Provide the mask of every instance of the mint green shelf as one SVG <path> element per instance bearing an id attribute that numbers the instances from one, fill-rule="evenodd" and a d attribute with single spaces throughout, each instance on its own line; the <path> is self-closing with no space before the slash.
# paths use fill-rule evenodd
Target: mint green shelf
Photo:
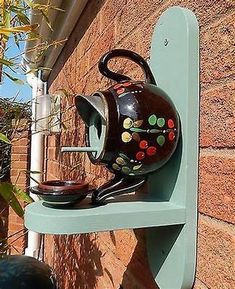
<path id="1" fill-rule="evenodd" d="M 47 207 L 41 201 L 30 204 L 30 205 L 26 207 L 25 218 L 25 226 L 30 230 L 41 233 L 56 234 L 74 234 L 104 231 L 123 229 L 162 226 L 171 225 L 184 224 L 185 220 L 185 209 L 177 205 L 172 204 L 169 202 L 164 202 L 142 201 L 111 203 L 105 205 L 101 207 L 91 207 L 87 206 L 75 209 L 58 209 Z"/>

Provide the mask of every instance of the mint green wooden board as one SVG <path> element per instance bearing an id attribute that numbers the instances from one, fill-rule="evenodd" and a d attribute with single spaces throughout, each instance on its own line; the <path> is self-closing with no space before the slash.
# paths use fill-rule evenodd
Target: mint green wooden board
<path id="1" fill-rule="evenodd" d="M 114 230 L 123 229 L 147 227 L 163 226 L 171 224 L 185 224 L 185 209 L 180 206 L 172 204 L 168 202 L 159 202 L 148 200 L 144 201 L 122 202 L 109 203 L 101 207 L 93 207 L 86 203 L 81 208 L 73 209 L 58 209 L 46 207 L 42 201 L 33 203 L 27 207 L 25 217 L 25 224 L 28 229 L 41 233 L 56 234 L 74 234 L 94 232 Z"/>
<path id="2" fill-rule="evenodd" d="M 147 228 L 149 261 L 156 282 L 160 289 L 191 289 L 194 280 L 196 253 L 197 207 L 198 175 L 198 140 L 199 106 L 199 48 L 198 23 L 193 13 L 186 9 L 178 7 L 171 7 L 163 13 L 155 28 L 152 42 L 150 64 L 158 85 L 167 92 L 175 104 L 180 116 L 182 133 L 179 145 L 171 160 L 160 170 L 149 178 L 148 187 L 149 191 L 148 198 L 141 201 L 123 202 L 118 201 L 99 207 L 92 207 L 85 202 L 82 208 L 72 209 L 58 209 L 46 207 L 41 201 L 28 205 L 25 210 L 25 225 L 29 230 L 41 233 L 56 234 L 74 234 L 123 229 L 134 228 Z"/>
<path id="3" fill-rule="evenodd" d="M 172 204 L 176 204 L 185 207 L 186 221 L 184 225 L 170 226 L 161 226 L 148 231 L 148 242 L 149 262 L 156 282 L 161 289 L 187 289 L 192 288 L 195 273 L 196 251 L 197 219 L 198 168 L 198 149 L 199 145 L 198 141 L 199 121 L 199 30 L 197 21 L 195 16 L 190 10 L 179 7 L 172 7 L 165 11 L 160 18 L 158 22 L 153 35 L 150 60 L 151 67 L 158 85 L 167 92 L 173 101 L 180 115 L 182 132 L 181 139 L 176 152 L 171 160 L 159 171 L 152 176 L 149 181 L 149 189 L 151 196 L 160 197 L 163 202 L 168 201 Z"/>

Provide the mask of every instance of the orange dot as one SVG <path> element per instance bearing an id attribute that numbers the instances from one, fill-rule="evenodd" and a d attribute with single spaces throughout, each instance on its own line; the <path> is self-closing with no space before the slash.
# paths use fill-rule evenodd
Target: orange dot
<path id="1" fill-rule="evenodd" d="M 121 88 L 117 90 L 117 94 L 121 94 L 124 93 L 125 89 L 123 88 Z"/>
<path id="2" fill-rule="evenodd" d="M 139 151 L 136 155 L 136 159 L 139 160 L 143 160 L 145 157 L 145 153 L 141 151 Z"/>
<path id="3" fill-rule="evenodd" d="M 147 155 L 151 156 L 155 155 L 157 150 L 156 147 L 152 146 L 148 148 L 146 152 L 147 152 Z"/>
<path id="4" fill-rule="evenodd" d="M 172 141 L 175 139 L 175 134 L 172 130 L 170 133 L 169 131 L 168 138 L 171 142 Z"/>
<path id="5" fill-rule="evenodd" d="M 124 87 L 127 87 L 131 85 L 131 83 L 130 82 L 126 82 L 122 84 Z"/>
<path id="6" fill-rule="evenodd" d="M 167 123 L 169 128 L 174 128 L 175 125 L 173 120 L 171 119 L 169 119 Z"/>
<path id="7" fill-rule="evenodd" d="M 148 147 L 148 142 L 146 140 L 142 140 L 139 144 L 139 147 L 142 149 L 147 149 Z"/>
<path id="8" fill-rule="evenodd" d="M 119 83 L 113 86 L 115 87 L 112 88 L 117 89 L 121 87 L 123 85 Z"/>

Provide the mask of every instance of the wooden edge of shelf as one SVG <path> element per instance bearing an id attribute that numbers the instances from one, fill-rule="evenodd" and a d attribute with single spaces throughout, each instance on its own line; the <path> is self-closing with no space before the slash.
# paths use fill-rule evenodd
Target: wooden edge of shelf
<path id="1" fill-rule="evenodd" d="M 57 234 L 76 234 L 93 232 L 114 230 L 136 228 L 153 227 L 170 225 L 185 224 L 185 208 L 179 206 L 168 202 L 140 201 L 135 202 L 109 203 L 103 206 L 72 209 L 61 209 L 51 208 L 44 205 L 43 201 L 38 201 L 27 206 L 25 210 L 25 225 L 28 229 L 38 233 Z"/>

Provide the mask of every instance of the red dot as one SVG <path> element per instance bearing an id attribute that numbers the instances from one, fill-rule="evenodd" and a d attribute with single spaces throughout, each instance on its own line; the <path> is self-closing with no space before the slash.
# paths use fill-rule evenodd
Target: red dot
<path id="1" fill-rule="evenodd" d="M 148 142 L 146 140 L 142 140 L 139 144 L 139 147 L 142 149 L 147 149 L 148 147 Z"/>
<path id="2" fill-rule="evenodd" d="M 125 89 L 123 88 L 121 88 L 117 90 L 117 94 L 121 94 L 124 93 Z"/>
<path id="3" fill-rule="evenodd" d="M 131 83 L 130 82 L 127 82 L 122 84 L 124 87 L 127 87 L 131 85 Z"/>
<path id="4" fill-rule="evenodd" d="M 175 134 L 172 130 L 170 133 L 169 131 L 168 138 L 171 142 L 172 141 L 175 139 Z"/>
<path id="5" fill-rule="evenodd" d="M 147 151 L 147 155 L 151 156 L 156 154 L 157 149 L 155 148 L 157 147 L 152 146 L 148 148 Z"/>
<path id="6" fill-rule="evenodd" d="M 175 125 L 173 120 L 171 119 L 169 119 L 168 122 L 168 127 L 170 128 L 174 128 Z"/>
<path id="7" fill-rule="evenodd" d="M 120 88 L 122 85 L 120 83 L 113 86 L 115 87 L 112 88 L 116 89 Z"/>
<path id="8" fill-rule="evenodd" d="M 139 151 L 136 155 L 136 159 L 139 160 L 143 160 L 145 157 L 145 153 L 141 151 Z"/>

